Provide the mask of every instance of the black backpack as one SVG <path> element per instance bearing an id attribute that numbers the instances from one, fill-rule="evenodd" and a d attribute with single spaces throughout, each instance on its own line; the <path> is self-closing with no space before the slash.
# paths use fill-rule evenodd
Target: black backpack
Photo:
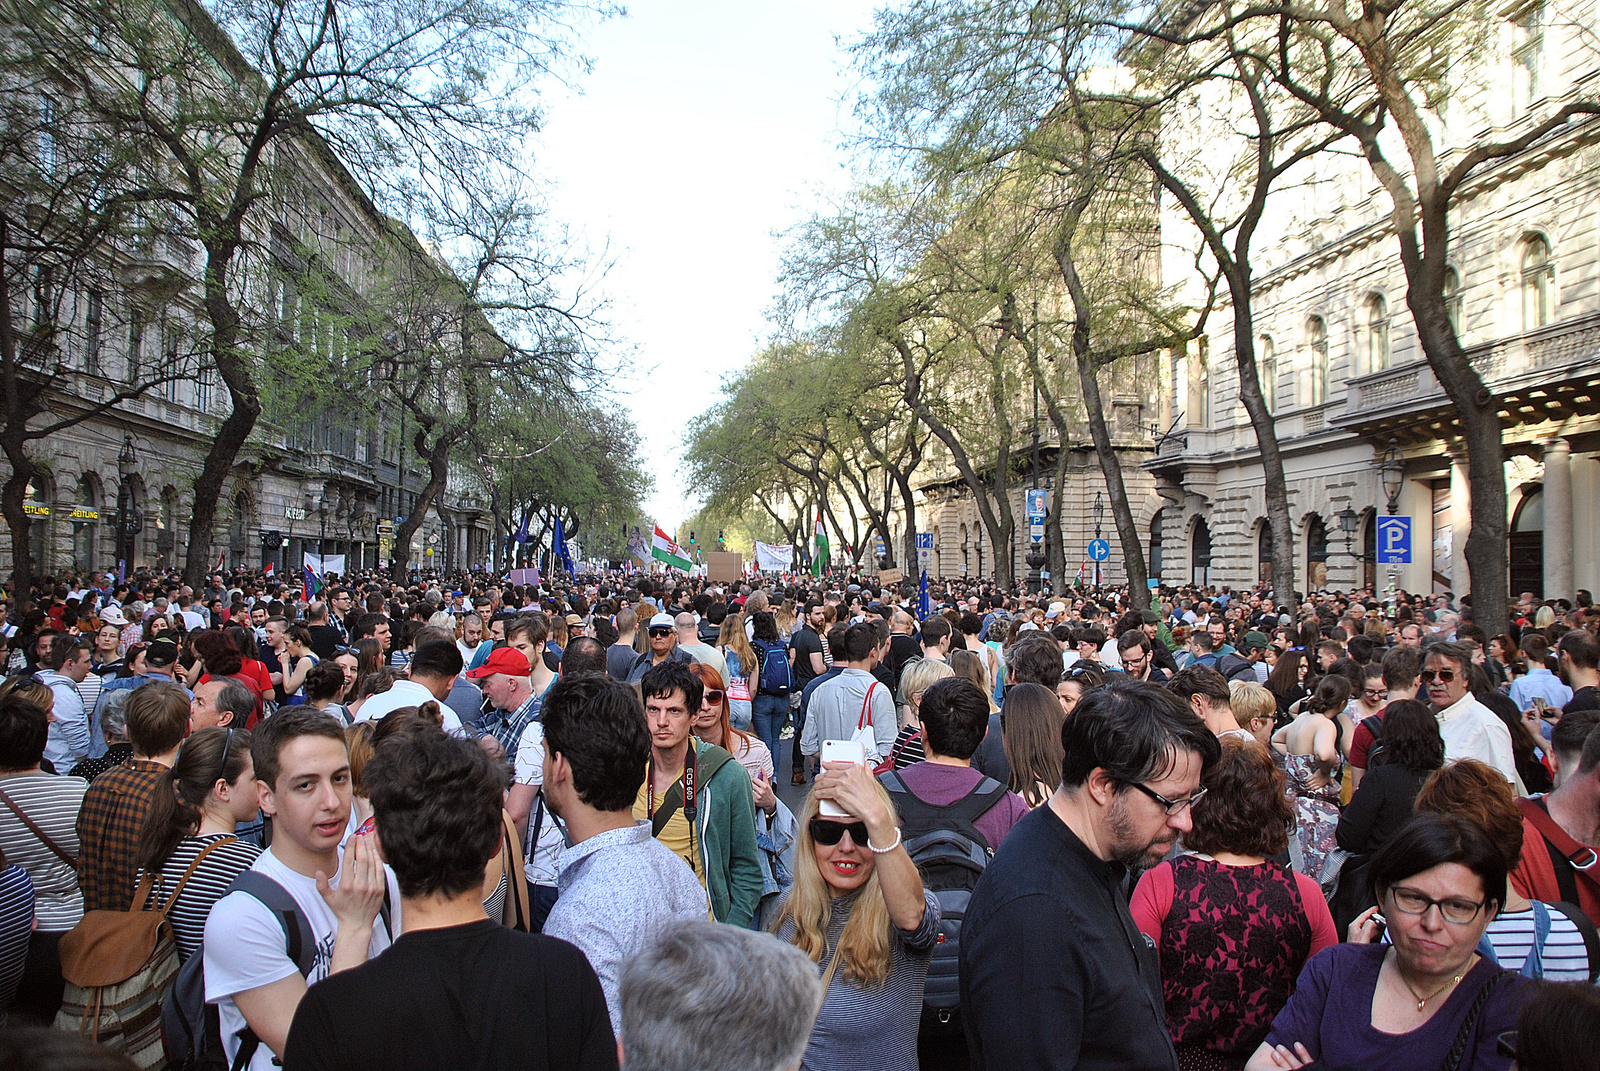
<path id="1" fill-rule="evenodd" d="M 1381 716 L 1373 715 L 1361 720 L 1360 725 L 1366 727 L 1373 740 L 1367 750 L 1367 763 L 1369 769 L 1385 764 L 1387 760 L 1384 754 L 1383 723 Z"/>
<path id="2" fill-rule="evenodd" d="M 900 818 L 905 849 L 919 870 L 925 887 L 934 894 L 941 911 L 938 937 L 932 955 L 924 991 L 924 1010 L 935 1014 L 941 1022 L 947 1022 L 959 1007 L 959 937 L 971 894 L 994 852 L 974 823 L 1005 797 L 1007 786 L 985 776 L 965 797 L 943 807 L 929 804 L 912 793 L 894 770 L 880 774 L 879 780 L 890 793 Z"/>
<path id="3" fill-rule="evenodd" d="M 202 949 L 189 957 L 183 964 L 161 1006 L 161 1023 L 166 1047 L 168 1068 L 174 1071 L 225 1071 L 229 1068 L 221 1038 L 219 1005 L 206 1003 Z M 238 891 L 252 895 L 270 909 L 284 930 L 287 955 L 307 980 L 313 967 L 317 944 L 315 933 L 291 894 L 273 879 L 255 870 L 241 872 L 222 895 Z M 261 1041 L 248 1027 L 240 1034 L 241 1046 L 231 1066 L 232 1071 L 247 1069 Z M 388 887 L 380 913 L 386 932 L 392 933 Z"/>

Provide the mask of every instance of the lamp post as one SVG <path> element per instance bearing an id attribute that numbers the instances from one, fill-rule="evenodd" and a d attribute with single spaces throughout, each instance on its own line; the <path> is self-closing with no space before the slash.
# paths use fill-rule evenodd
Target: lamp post
<path id="1" fill-rule="evenodd" d="M 138 458 L 131 435 L 126 433 L 124 443 L 117 457 L 119 478 L 116 535 L 119 579 L 125 579 L 131 565 L 133 536 L 142 525 L 132 509 L 132 495 L 131 478 L 135 471 Z"/>
<path id="2" fill-rule="evenodd" d="M 1095 537 L 1098 541 L 1101 537 L 1104 511 L 1103 492 L 1097 490 L 1096 496 L 1092 509 L 1095 525 Z M 1095 562 L 1095 583 L 1098 588 L 1102 580 L 1100 562 Z"/>
<path id="3" fill-rule="evenodd" d="M 316 508 L 320 521 L 318 552 L 319 560 L 325 558 L 325 544 L 327 521 L 330 512 L 327 497 L 327 489 L 326 484 L 317 500 Z"/>
<path id="4" fill-rule="evenodd" d="M 1380 475 L 1387 502 L 1387 513 L 1393 515 L 1397 512 L 1399 496 L 1403 487 L 1404 473 L 1404 457 L 1395 438 L 1391 437 L 1380 464 Z"/>

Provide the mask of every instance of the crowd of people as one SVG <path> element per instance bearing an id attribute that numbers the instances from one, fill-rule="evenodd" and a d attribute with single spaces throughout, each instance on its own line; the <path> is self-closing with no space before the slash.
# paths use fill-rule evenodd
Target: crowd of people
<path id="1" fill-rule="evenodd" d="M 169 575 L 57 577 L 0 605 L 0 1061 L 9 1067 L 760 1069 L 1296 1068 L 1577 1070 L 1600 1053 L 1600 647 L 1591 599 L 1520 599 L 1509 633 L 1485 636 L 1466 599 L 1165 588 L 1147 609 L 1116 588 L 1037 596 L 970 580 L 935 582 L 925 601 L 855 574 L 726 582 L 604 573 L 515 586 L 486 575 L 333 578 L 317 593 L 238 571 L 192 589 Z"/>

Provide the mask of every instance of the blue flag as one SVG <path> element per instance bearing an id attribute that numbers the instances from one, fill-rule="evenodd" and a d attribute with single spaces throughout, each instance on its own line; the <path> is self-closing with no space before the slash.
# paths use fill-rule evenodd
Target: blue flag
<path id="1" fill-rule="evenodd" d="M 918 613 L 919 619 L 926 619 L 930 614 L 930 600 L 927 574 L 925 570 L 920 573 L 918 600 Z"/>
<path id="2" fill-rule="evenodd" d="M 563 521 L 558 515 L 555 520 L 555 525 L 553 541 L 553 554 L 555 558 L 566 571 L 571 574 L 576 574 L 576 568 L 567 546 Z"/>
<path id="3" fill-rule="evenodd" d="M 515 542 L 523 544 L 527 543 L 530 537 L 529 532 L 529 527 L 531 512 L 525 512 L 521 526 L 514 538 Z"/>

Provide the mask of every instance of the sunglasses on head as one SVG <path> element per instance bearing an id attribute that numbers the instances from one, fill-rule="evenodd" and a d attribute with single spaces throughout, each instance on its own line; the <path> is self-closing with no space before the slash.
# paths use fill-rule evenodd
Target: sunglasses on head
<path id="1" fill-rule="evenodd" d="M 859 846 L 868 845 L 868 831 L 864 821 L 844 822 L 833 821 L 819 817 L 812 817 L 809 823 L 809 831 L 814 842 L 828 847 L 839 843 L 845 832 L 849 831 L 853 844 Z"/>

